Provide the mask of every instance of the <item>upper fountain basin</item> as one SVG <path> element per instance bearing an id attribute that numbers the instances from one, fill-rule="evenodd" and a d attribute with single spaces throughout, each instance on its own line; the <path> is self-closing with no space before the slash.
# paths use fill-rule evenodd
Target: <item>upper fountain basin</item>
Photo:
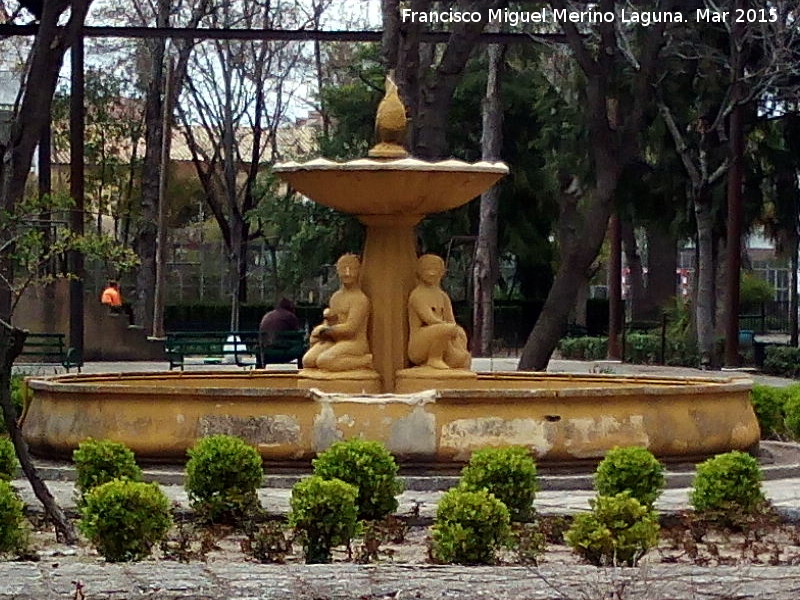
<path id="1" fill-rule="evenodd" d="M 344 162 L 316 159 L 304 163 L 288 162 L 275 165 L 274 170 L 297 191 L 318 203 L 346 213 L 358 215 L 423 215 L 445 211 L 462 205 L 484 192 L 509 171 L 503 162 L 486 162 L 468 163 L 457 160 L 429 162 L 411 158 L 393 160 L 360 159 Z"/>

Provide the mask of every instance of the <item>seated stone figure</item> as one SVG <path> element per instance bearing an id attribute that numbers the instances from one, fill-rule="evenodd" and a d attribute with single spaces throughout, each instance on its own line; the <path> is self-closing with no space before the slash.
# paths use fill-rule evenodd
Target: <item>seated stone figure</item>
<path id="1" fill-rule="evenodd" d="M 467 337 L 465 332 L 455 321 L 451 302 L 447 294 L 439 287 L 445 271 L 444 261 L 438 256 L 427 253 L 419 258 L 417 264 L 418 285 L 411 292 L 408 303 L 409 323 L 410 329 L 408 355 L 412 363 L 437 369 L 469 369 L 471 362 L 471 357 L 467 347 Z"/>
<path id="2" fill-rule="evenodd" d="M 341 286 L 331 297 L 328 308 L 323 312 L 324 322 L 313 329 L 310 336 L 311 347 L 302 358 L 303 368 L 316 368 L 329 371 L 346 371 L 372 368 L 372 359 L 367 338 L 367 329 L 371 303 L 359 286 L 360 259 L 355 254 L 346 254 L 337 261 L 336 267 Z"/>

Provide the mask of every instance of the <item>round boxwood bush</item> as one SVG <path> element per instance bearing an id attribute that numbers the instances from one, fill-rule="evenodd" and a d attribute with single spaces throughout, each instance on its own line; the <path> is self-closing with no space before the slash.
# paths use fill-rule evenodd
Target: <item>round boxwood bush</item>
<path id="1" fill-rule="evenodd" d="M 508 508 L 498 499 L 484 489 L 476 491 L 468 491 L 459 487 L 450 490 L 443 495 L 438 505 L 435 522 L 432 528 L 432 538 L 431 555 L 436 561 L 444 563 L 475 564 L 490 564 L 494 562 L 497 549 L 509 541 L 510 531 L 510 520 Z"/>
<path id="2" fill-rule="evenodd" d="M 116 479 L 93 488 L 85 494 L 78 525 L 80 530 L 109 562 L 135 561 L 148 557 L 153 546 L 163 540 L 172 524 L 169 500 L 156 483 L 147 483 Z"/>
<path id="3" fill-rule="evenodd" d="M 778 417 L 783 417 L 783 422 L 774 427 L 778 433 L 788 432 L 794 440 L 800 439 L 800 386 L 793 385 L 782 390 L 776 390 L 782 402 L 781 406 L 782 412 Z M 762 438 L 764 434 L 764 430 L 762 427 Z"/>
<path id="4" fill-rule="evenodd" d="M 659 534 L 658 518 L 654 511 L 641 503 L 626 491 L 612 496 L 599 496 L 590 501 L 592 511 L 576 515 L 571 526 L 565 535 L 565 540 L 574 552 L 592 564 L 598 566 L 616 566 L 623 565 L 634 566 L 647 551 L 657 545 Z"/>
<path id="5" fill-rule="evenodd" d="M 336 546 L 349 543 L 356 530 L 358 511 L 356 501 L 359 490 L 354 486 L 337 479 L 326 480 L 318 476 L 310 476 L 293 485 L 288 522 L 299 535 L 302 542 L 306 563 L 310 564 L 327 563 L 331 562 L 331 549 Z"/>
<path id="6" fill-rule="evenodd" d="M 761 439 L 778 437 L 784 430 L 784 405 L 787 399 L 787 390 L 770 386 L 760 385 L 754 385 L 751 394 L 751 400 L 761 431 Z"/>
<path id="7" fill-rule="evenodd" d="M 710 458 L 698 465 L 690 494 L 690 503 L 696 511 L 725 525 L 735 525 L 739 518 L 762 511 L 766 505 L 766 499 L 761 487 L 762 474 L 756 459 L 748 454 L 737 450 Z"/>
<path id="8" fill-rule="evenodd" d="M 535 462 L 526 448 L 517 447 L 489 448 L 479 450 L 473 453 L 468 464 L 462 469 L 460 485 L 464 490 L 473 491 L 485 489 L 505 504 L 509 511 L 510 517 L 514 521 L 527 519 L 530 515 L 537 488 L 537 472 Z"/>
<path id="9" fill-rule="evenodd" d="M 15 450 L 12 442 L 7 438 L 0 438 L 0 480 L 7 481 L 11 481 L 16 475 L 18 464 Z"/>
<path id="10" fill-rule="evenodd" d="M 187 451 L 189 459 L 186 465 L 186 476 L 185 487 L 192 507 L 202 520 L 235 522 L 258 507 L 257 489 L 261 484 L 264 475 L 261 458 L 257 451 L 238 437 L 220 434 L 203 438 Z"/>
<path id="11" fill-rule="evenodd" d="M 629 447 L 616 447 L 609 451 L 597 467 L 594 478 L 594 487 L 600 496 L 612 496 L 628 490 L 631 496 L 645 506 L 652 507 L 662 492 L 665 485 L 664 467 L 648 449 L 641 447 L 633 446 Z"/>
<path id="12" fill-rule="evenodd" d="M 24 505 L 8 481 L 0 480 L 0 553 L 18 553 L 24 549 L 27 544 L 27 530 L 25 526 Z"/>
<path id="13" fill-rule="evenodd" d="M 402 483 L 397 477 L 398 467 L 391 453 L 380 442 L 355 439 L 335 443 L 313 460 L 314 474 L 326 479 L 338 479 L 355 486 L 358 490 L 357 504 L 359 519 L 373 520 L 382 518 L 394 512 L 398 506 L 396 495 L 403 491 Z"/>
<path id="14" fill-rule="evenodd" d="M 123 444 L 109 440 L 96 440 L 91 438 L 82 442 L 73 453 L 76 475 L 76 488 L 82 496 L 95 487 L 116 479 L 127 479 L 133 481 L 141 481 L 142 477 L 141 469 L 136 463 L 134 453 Z"/>

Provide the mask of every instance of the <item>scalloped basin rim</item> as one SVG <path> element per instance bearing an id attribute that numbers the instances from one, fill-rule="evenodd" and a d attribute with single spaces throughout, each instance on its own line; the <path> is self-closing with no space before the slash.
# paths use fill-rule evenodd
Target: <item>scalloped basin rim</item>
<path id="1" fill-rule="evenodd" d="M 371 171 L 382 170 L 434 172 L 459 172 L 463 173 L 474 172 L 509 174 L 509 169 L 506 163 L 482 161 L 470 163 L 454 159 L 450 159 L 439 161 L 425 161 L 413 158 L 407 158 L 385 161 L 369 159 L 359 159 L 343 162 L 339 162 L 321 158 L 300 163 L 291 161 L 275 164 L 273 170 L 278 173 L 301 171 L 324 171 L 328 170 L 347 171 Z"/>

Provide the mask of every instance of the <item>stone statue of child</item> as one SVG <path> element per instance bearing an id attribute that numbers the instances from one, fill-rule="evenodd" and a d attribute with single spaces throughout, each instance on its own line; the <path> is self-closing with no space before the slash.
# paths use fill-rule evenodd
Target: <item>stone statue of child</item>
<path id="1" fill-rule="evenodd" d="M 438 255 L 426 254 L 419 257 L 417 264 L 418 285 L 411 292 L 408 302 L 409 324 L 409 339 L 408 356 L 413 364 L 438 369 L 468 369 L 471 364 L 471 356 L 467 348 L 467 334 L 455 321 L 451 301 L 440 285 L 445 272 L 444 262 Z"/>
<path id="2" fill-rule="evenodd" d="M 345 254 L 337 261 L 336 267 L 341 286 L 331 297 L 328 308 L 323 312 L 323 323 L 313 329 L 310 336 L 311 347 L 302 358 L 303 367 L 331 371 L 346 371 L 372 368 L 372 360 L 367 337 L 367 329 L 371 303 L 360 287 L 359 281 L 360 261 L 359 256 L 352 254 Z"/>

